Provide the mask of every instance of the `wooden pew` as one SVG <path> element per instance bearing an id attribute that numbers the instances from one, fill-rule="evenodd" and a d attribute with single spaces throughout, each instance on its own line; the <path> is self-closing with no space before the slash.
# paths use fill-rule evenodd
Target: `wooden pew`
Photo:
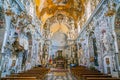
<path id="1" fill-rule="evenodd" d="M 89 69 L 82 66 L 77 66 L 79 67 L 73 68 L 71 69 L 71 73 L 79 80 L 83 78 L 83 75 L 103 75 L 103 74 L 96 70 L 94 70 L 94 71 Z"/>
<path id="2" fill-rule="evenodd" d="M 35 78 L 39 79 L 43 77 L 43 75 L 35 74 L 26 74 L 22 73 L 24 74 L 13 74 L 7 77 L 37 77 Z"/>
<path id="3" fill-rule="evenodd" d="M 27 72 L 29 73 L 20 73 L 16 74 L 12 74 L 8 77 L 36 77 L 38 79 L 44 79 L 46 74 L 44 73 L 37 73 L 35 72 L 31 73 Z"/>
<path id="4" fill-rule="evenodd" d="M 104 74 L 94 71 L 84 70 L 86 71 L 82 70 L 84 71 L 76 71 L 72 73 L 76 76 L 75 77 L 79 78 L 78 79 L 82 77 L 82 75 L 102 75 Z"/>
<path id="5" fill-rule="evenodd" d="M 104 74 L 94 73 L 87 73 L 89 74 L 85 73 L 81 74 L 78 73 L 76 77 L 78 79 L 82 79 L 83 77 L 83 75 L 94 75 L 99 76 L 97 75 L 102 75 Z"/>
<path id="6" fill-rule="evenodd" d="M 37 80 L 36 77 L 3 77 L 5 78 L 1 78 L 1 80 Z"/>
<path id="7" fill-rule="evenodd" d="M 11 78 L 11 79 L 9 79 L 9 80 L 24 80 L 24 79 L 26 80 L 33 80 L 33 79 L 28 79 L 28 78 L 33 77 L 35 78 L 35 80 L 38 79 L 38 80 L 44 80 L 45 79 L 45 75 L 49 72 L 50 69 L 46 69 L 46 68 L 34 68 L 35 69 L 28 70 L 17 74 L 11 74 L 12 75 L 6 76 L 5 78 L 2 78 L 3 80 L 8 80 L 8 78 Z M 25 76 L 27 79 L 25 79 Z M 15 78 L 15 79 L 12 79 Z M 20 78 L 20 79 L 19 79 Z M 24 78 L 24 79 L 23 78 Z"/>
<path id="8" fill-rule="evenodd" d="M 97 77 L 91 77 L 86 79 L 87 80 L 120 80 L 120 78 L 102 78 L 104 77 L 98 78 L 99 77 L 95 78 Z"/>
<path id="9" fill-rule="evenodd" d="M 112 78 L 111 76 L 107 75 L 104 74 L 99 72 L 100 71 L 94 70 L 94 71 L 84 67 L 80 66 L 78 67 L 76 67 L 71 69 L 71 73 L 79 80 L 120 80 L 120 78 Z"/>
<path id="10" fill-rule="evenodd" d="M 82 80 L 87 80 L 85 79 L 92 77 L 99 78 L 103 77 L 101 78 L 111 78 L 113 76 L 107 75 L 82 75 Z"/>

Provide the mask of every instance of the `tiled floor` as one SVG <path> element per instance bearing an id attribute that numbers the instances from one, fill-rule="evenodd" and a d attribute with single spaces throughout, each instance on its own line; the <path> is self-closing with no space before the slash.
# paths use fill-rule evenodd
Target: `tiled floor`
<path id="1" fill-rule="evenodd" d="M 69 72 L 52 72 L 54 71 L 50 72 L 46 75 L 46 79 L 44 80 L 76 80 L 76 78 Z"/>

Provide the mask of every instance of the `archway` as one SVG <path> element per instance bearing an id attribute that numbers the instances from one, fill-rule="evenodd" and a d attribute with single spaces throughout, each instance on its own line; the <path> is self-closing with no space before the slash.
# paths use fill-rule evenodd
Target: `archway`
<path id="1" fill-rule="evenodd" d="M 52 39 L 52 45 L 51 46 L 53 50 L 52 50 L 54 54 L 57 50 L 63 50 L 67 44 L 67 35 L 63 32 L 60 30 L 56 32 L 53 34 L 51 41 Z M 55 47 L 56 47 L 56 48 L 55 49 Z"/>
<path id="2" fill-rule="evenodd" d="M 29 49 L 28 47 L 29 52 L 28 50 L 28 54 L 27 57 L 29 62 L 30 60 L 28 59 L 31 59 L 32 47 L 32 34 L 29 32 L 26 33 L 28 39 L 28 43 Z"/>
<path id="3" fill-rule="evenodd" d="M 88 40 L 89 38 L 89 43 L 88 41 L 89 46 L 89 50 L 90 62 L 91 62 L 90 66 L 95 65 L 93 66 L 98 66 L 98 56 L 97 51 L 96 40 L 94 32 L 90 32 L 89 36 Z"/>
<path id="4" fill-rule="evenodd" d="M 116 33 L 116 38 L 117 38 L 117 45 L 118 45 L 118 58 L 119 58 L 119 62 L 120 62 L 120 7 L 118 9 L 117 13 L 116 12 L 115 23 L 114 23 L 115 24 L 115 33 Z M 120 64 L 120 63 L 119 64 Z"/>

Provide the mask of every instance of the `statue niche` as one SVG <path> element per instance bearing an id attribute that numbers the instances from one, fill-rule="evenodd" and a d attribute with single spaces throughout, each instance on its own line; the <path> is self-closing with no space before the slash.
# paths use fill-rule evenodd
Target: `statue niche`
<path id="1" fill-rule="evenodd" d="M 19 44 L 19 42 L 18 38 L 16 38 L 12 45 L 14 50 L 13 49 L 13 54 L 16 54 L 20 52 L 24 51 L 24 47 Z"/>
<path id="2" fill-rule="evenodd" d="M 98 65 L 98 56 L 96 42 L 96 38 L 94 32 L 92 32 L 94 31 L 90 32 L 89 37 L 89 49 L 90 59 L 91 65 L 99 66 Z"/>

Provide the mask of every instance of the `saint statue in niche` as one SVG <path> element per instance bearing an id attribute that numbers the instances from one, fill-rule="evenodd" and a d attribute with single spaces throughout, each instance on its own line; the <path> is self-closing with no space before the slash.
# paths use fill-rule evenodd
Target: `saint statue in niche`
<path id="1" fill-rule="evenodd" d="M 23 45 L 22 47 L 19 43 L 19 41 L 17 37 L 12 45 L 14 49 L 14 52 L 12 53 L 18 54 L 16 53 L 20 52 L 24 50 Z"/>
<path id="2" fill-rule="evenodd" d="M 103 29 L 102 32 L 102 37 L 103 35 L 102 39 L 104 50 L 104 51 L 108 51 L 109 49 L 108 36 L 106 32 L 107 31 Z"/>

